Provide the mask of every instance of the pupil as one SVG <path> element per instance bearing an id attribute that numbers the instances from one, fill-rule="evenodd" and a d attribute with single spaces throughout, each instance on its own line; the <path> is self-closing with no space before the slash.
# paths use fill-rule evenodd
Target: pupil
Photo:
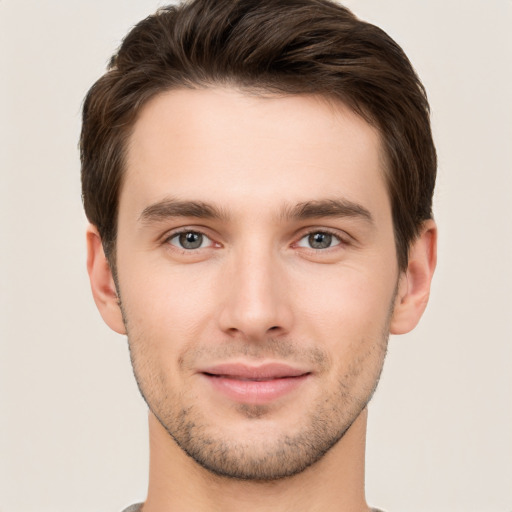
<path id="1" fill-rule="evenodd" d="M 189 232 L 187 233 L 182 233 L 179 238 L 180 243 L 184 248 L 189 249 L 195 249 L 200 247 L 202 243 L 202 235 L 199 233 Z"/>
<path id="2" fill-rule="evenodd" d="M 322 249 L 327 248 L 331 245 L 332 239 L 332 235 L 325 233 L 316 233 L 309 236 L 309 242 L 312 248 L 318 249 Z"/>

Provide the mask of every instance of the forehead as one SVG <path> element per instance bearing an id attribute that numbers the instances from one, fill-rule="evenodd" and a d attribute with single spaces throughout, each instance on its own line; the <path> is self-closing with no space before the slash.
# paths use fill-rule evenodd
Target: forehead
<path id="1" fill-rule="evenodd" d="M 253 203 L 270 205 L 284 202 L 293 203 L 340 195 L 345 199 L 365 203 L 371 209 L 373 203 L 387 202 L 380 137 L 378 131 L 344 105 L 311 95 L 283 96 L 272 95 L 260 96 L 226 88 L 176 90 L 159 94 L 143 107 L 135 124 L 128 143 L 126 172 L 120 198 L 120 209 L 127 204 L 141 212 L 149 204 L 169 195 L 188 200 L 216 202 L 228 208 L 243 209 Z"/>

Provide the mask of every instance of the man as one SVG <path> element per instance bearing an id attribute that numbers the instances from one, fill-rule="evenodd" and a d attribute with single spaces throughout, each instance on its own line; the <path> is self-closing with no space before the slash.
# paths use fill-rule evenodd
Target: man
<path id="1" fill-rule="evenodd" d="M 425 92 L 404 53 L 383 31 L 354 17 L 348 10 L 328 0 L 198 0 L 162 9 L 137 25 L 125 39 L 105 75 L 94 84 L 85 100 L 81 144 L 83 199 L 90 226 L 87 232 L 88 267 L 94 299 L 105 321 L 115 331 L 127 335 L 135 377 L 149 409 L 150 475 L 146 503 L 128 508 L 132 511 L 369 511 L 364 492 L 364 456 L 367 406 L 379 379 L 390 333 L 399 334 L 412 330 L 425 309 L 436 258 L 436 229 L 430 209 L 437 165 Z"/>

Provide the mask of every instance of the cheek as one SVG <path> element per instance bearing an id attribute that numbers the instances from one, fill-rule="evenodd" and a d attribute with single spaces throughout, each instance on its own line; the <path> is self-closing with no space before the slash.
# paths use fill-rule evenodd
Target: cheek
<path id="1" fill-rule="evenodd" d="M 310 281 L 315 285 L 303 286 L 295 294 L 301 301 L 302 316 L 322 329 L 330 329 L 334 335 L 346 337 L 350 333 L 352 337 L 359 338 L 377 331 L 381 335 L 382 328 L 388 318 L 396 284 L 393 279 L 375 275 L 355 269 L 344 268 L 338 272 L 334 272 L 324 276 L 316 276 Z"/>
<path id="2" fill-rule="evenodd" d="M 124 276 L 120 275 L 121 298 L 131 335 L 144 339 L 144 342 L 152 345 L 156 352 L 179 350 L 179 345 L 187 338 L 196 338 L 202 330 L 209 328 L 210 320 L 214 318 L 211 308 L 212 300 L 211 287 L 200 272 L 177 270 L 168 265 L 160 266 L 155 265 L 149 269 L 127 268 Z"/>
<path id="3" fill-rule="evenodd" d="M 190 281 L 183 283 L 175 276 L 168 276 L 154 272 L 147 274 L 147 278 L 134 280 L 120 281 L 122 303 L 127 323 L 127 329 L 133 366 L 137 381 L 147 401 L 157 408 L 163 399 L 162 392 L 171 393 L 183 385 L 183 376 L 179 368 L 181 355 L 187 352 L 191 341 L 204 337 L 204 314 L 199 308 L 204 305 L 200 295 L 201 287 Z"/>
<path id="4" fill-rule="evenodd" d="M 344 279 L 342 284 L 332 284 L 323 295 L 323 301 L 317 301 L 316 308 L 311 308 L 309 315 L 310 323 L 316 331 L 314 335 L 318 343 L 322 343 L 331 355 L 333 367 L 332 377 L 334 386 L 342 384 L 342 388 L 354 396 L 366 396 L 371 393 L 381 371 L 385 356 L 389 331 L 389 323 L 394 292 L 394 282 L 376 284 L 373 279 L 354 274 L 351 278 Z"/>
<path id="5" fill-rule="evenodd" d="M 389 331 L 389 320 L 395 285 L 391 279 L 388 283 L 381 277 L 380 282 L 375 280 L 373 276 L 366 275 L 353 271 L 325 281 L 321 291 L 319 286 L 309 294 L 309 301 L 303 303 L 300 330 L 308 333 L 308 337 L 312 338 L 330 354 L 332 366 L 331 384 L 335 390 L 342 382 L 342 388 L 355 395 L 362 394 L 366 396 L 371 393 L 380 373 L 385 356 Z"/>

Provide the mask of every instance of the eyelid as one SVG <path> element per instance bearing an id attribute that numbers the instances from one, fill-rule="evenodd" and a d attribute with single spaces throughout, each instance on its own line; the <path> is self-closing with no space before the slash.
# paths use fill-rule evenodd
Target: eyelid
<path id="1" fill-rule="evenodd" d="M 295 239 L 294 245 L 296 245 L 298 242 L 306 237 L 316 233 L 322 233 L 330 235 L 334 237 L 339 240 L 339 244 L 329 248 L 337 247 L 339 245 L 348 245 L 354 242 L 354 239 L 347 233 L 334 228 L 324 227 L 309 227 L 304 229 L 300 230 Z M 316 251 L 319 249 L 310 249 Z M 327 249 L 322 249 L 320 250 L 324 251 Z"/>
<path id="2" fill-rule="evenodd" d="M 207 229 L 203 227 L 193 226 L 182 226 L 166 232 L 162 237 L 162 243 L 170 245 L 178 250 L 180 250 L 188 252 L 192 252 L 197 250 L 204 249 L 221 245 L 209 234 Z M 186 249 L 170 243 L 170 239 L 171 240 L 180 235 L 186 233 L 195 233 L 199 234 L 208 239 L 210 243 L 207 247 L 203 247 L 195 249 Z"/>
<path id="3" fill-rule="evenodd" d="M 321 251 L 323 252 L 336 247 L 343 244 L 343 240 L 335 234 L 329 232 L 323 231 L 313 231 L 301 237 L 297 242 L 297 246 L 303 248 L 316 251 Z M 316 235 L 318 234 L 327 235 L 331 238 L 330 242 L 332 243 L 328 247 L 322 248 L 309 247 L 309 239 L 312 235 Z M 301 242 L 305 240 L 307 240 L 303 246 Z"/>
<path id="4" fill-rule="evenodd" d="M 164 233 L 161 238 L 161 243 L 170 245 L 179 250 L 190 252 L 213 247 L 220 247 L 224 245 L 217 241 L 215 236 L 211 234 L 211 230 L 203 226 L 187 225 L 189 226 L 181 226 L 170 230 Z M 300 248 L 316 252 L 326 252 L 330 250 L 334 250 L 340 246 L 348 246 L 358 242 L 352 236 L 345 231 L 324 226 L 312 226 L 300 229 L 293 238 L 295 241 L 290 245 L 293 247 L 299 247 L 298 242 L 310 235 L 317 233 L 323 233 L 328 234 L 336 238 L 340 242 L 333 246 L 325 249 L 317 249 L 305 247 Z M 195 249 L 185 249 L 170 243 L 170 240 L 184 233 L 188 233 L 192 232 L 200 234 L 209 240 L 210 244 L 206 247 Z"/>

